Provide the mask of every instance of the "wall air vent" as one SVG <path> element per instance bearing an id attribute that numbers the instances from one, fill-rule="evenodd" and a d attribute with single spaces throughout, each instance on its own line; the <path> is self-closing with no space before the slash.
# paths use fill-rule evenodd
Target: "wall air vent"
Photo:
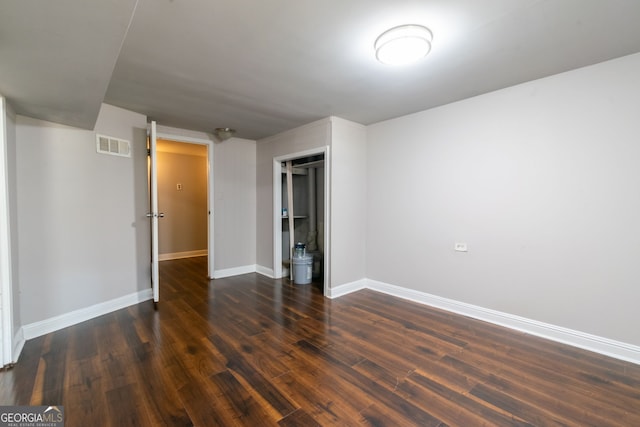
<path id="1" fill-rule="evenodd" d="M 130 142 L 125 140 L 98 134 L 96 134 L 96 142 L 97 152 L 103 154 L 107 154 L 126 157 L 131 157 Z"/>

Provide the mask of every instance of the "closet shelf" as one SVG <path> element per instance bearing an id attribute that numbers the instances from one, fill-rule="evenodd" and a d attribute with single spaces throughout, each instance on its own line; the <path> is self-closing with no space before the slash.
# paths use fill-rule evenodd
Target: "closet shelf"
<path id="1" fill-rule="evenodd" d="M 304 215 L 294 215 L 294 219 L 304 219 L 308 217 Z M 287 219 L 289 218 L 288 214 L 287 216 L 282 216 L 282 219 Z"/>

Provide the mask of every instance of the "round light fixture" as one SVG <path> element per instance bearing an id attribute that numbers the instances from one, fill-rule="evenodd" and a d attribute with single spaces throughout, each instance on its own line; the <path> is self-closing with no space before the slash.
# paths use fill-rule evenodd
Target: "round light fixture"
<path id="1" fill-rule="evenodd" d="M 213 133 L 218 140 L 223 141 L 224 141 L 232 137 L 236 132 L 236 130 L 231 128 L 225 127 L 227 128 L 215 128 L 214 132 Z"/>
<path id="2" fill-rule="evenodd" d="M 433 39 L 433 33 L 427 28 L 420 25 L 411 24 L 398 26 L 390 29 L 381 34 L 375 41 L 374 46 L 376 53 L 376 57 L 381 63 L 392 65 L 405 65 L 416 61 L 426 56 L 431 49 L 431 43 Z"/>

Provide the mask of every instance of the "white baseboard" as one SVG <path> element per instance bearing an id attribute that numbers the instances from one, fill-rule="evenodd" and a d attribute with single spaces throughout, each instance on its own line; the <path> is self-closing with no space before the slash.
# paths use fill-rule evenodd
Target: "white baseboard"
<path id="1" fill-rule="evenodd" d="M 163 261 L 179 259 L 195 257 L 204 256 L 208 256 L 208 250 L 204 250 L 188 251 L 183 252 L 171 253 L 159 254 L 158 259 L 159 261 Z"/>
<path id="2" fill-rule="evenodd" d="M 331 299 L 340 297 L 356 291 L 364 289 L 368 287 L 368 279 L 362 279 L 357 281 L 329 288 L 328 292 L 326 296 Z"/>
<path id="3" fill-rule="evenodd" d="M 80 309 L 51 318 L 25 325 L 22 328 L 24 339 L 27 340 L 68 327 L 99 316 L 149 300 L 153 298 L 152 290 L 148 289 L 128 295 Z"/>
<path id="4" fill-rule="evenodd" d="M 13 340 L 13 363 L 17 363 L 18 360 L 26 341 L 24 334 L 24 330 L 21 326 L 16 333 Z"/>
<path id="5" fill-rule="evenodd" d="M 331 292 L 330 298 L 338 297 L 365 288 L 438 308 L 519 331 L 608 356 L 640 365 L 640 346 L 630 344 L 534 320 L 441 297 L 418 291 L 368 279 L 363 280 L 340 286 Z M 361 282 L 365 282 L 362 286 L 358 287 Z"/>
<path id="6" fill-rule="evenodd" d="M 274 270 L 260 265 L 256 265 L 256 273 L 257 273 L 270 278 L 273 279 L 275 278 Z"/>
<path id="7" fill-rule="evenodd" d="M 245 274 L 257 272 L 257 267 L 254 263 L 254 265 L 250 265 L 231 268 L 227 269 L 215 270 L 213 276 L 214 279 L 218 279 Z"/>

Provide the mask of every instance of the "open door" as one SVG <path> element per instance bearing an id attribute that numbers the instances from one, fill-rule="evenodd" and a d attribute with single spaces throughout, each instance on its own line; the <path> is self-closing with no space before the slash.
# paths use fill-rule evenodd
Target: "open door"
<path id="1" fill-rule="evenodd" d="M 157 140 L 156 121 L 151 121 L 148 131 L 148 146 L 149 160 L 148 164 L 149 196 L 150 209 L 147 215 L 151 221 L 151 283 L 154 303 L 159 303 L 159 266 L 158 223 L 159 219 L 165 215 L 158 212 L 157 170 L 157 158 L 156 154 Z"/>

